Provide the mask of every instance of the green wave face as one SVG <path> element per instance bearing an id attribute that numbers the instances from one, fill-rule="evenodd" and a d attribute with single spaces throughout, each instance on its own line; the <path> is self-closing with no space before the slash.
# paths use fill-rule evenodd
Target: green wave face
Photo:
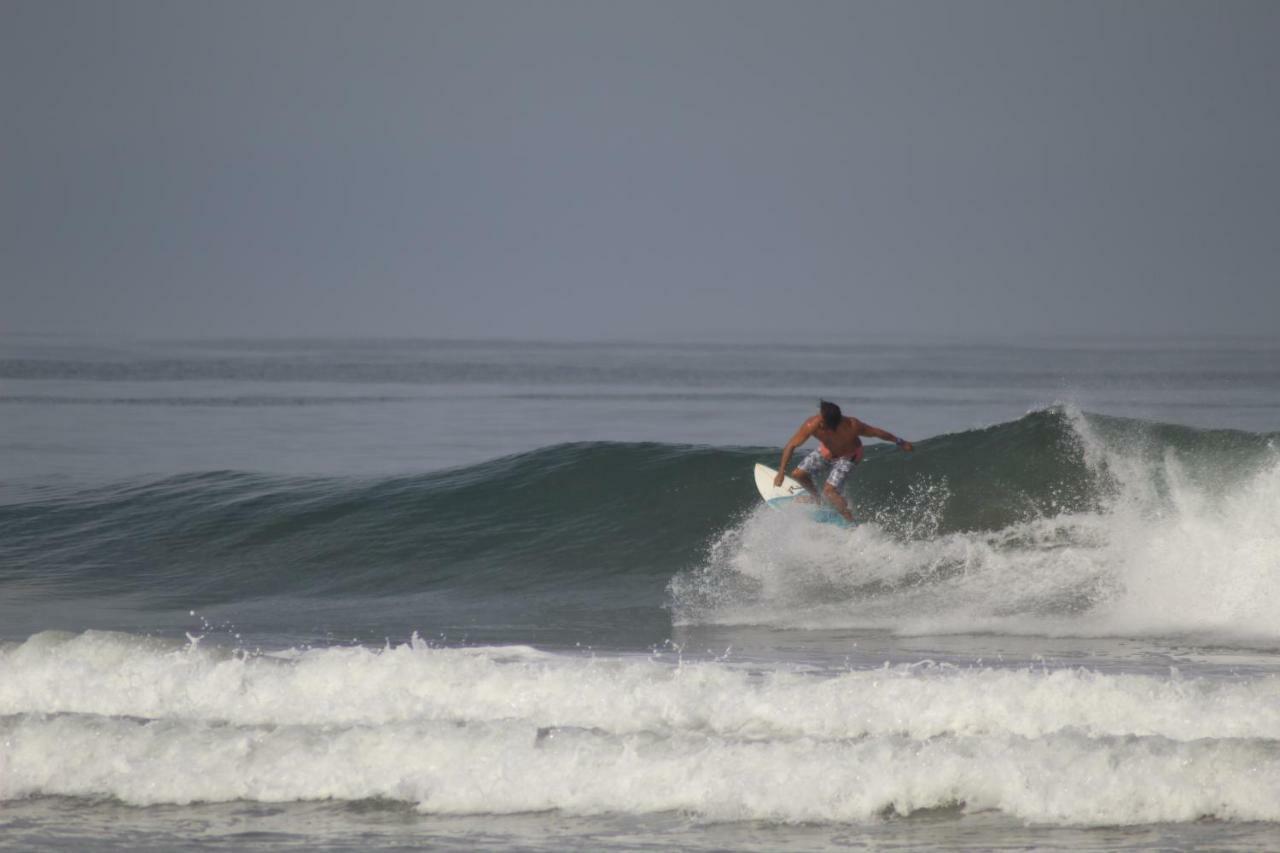
<path id="1" fill-rule="evenodd" d="M 849 611 L 905 595 L 941 595 L 967 573 L 1002 586 L 997 599 L 1008 613 L 1079 614 L 1114 600 L 1130 569 L 1114 563 L 1116 542 L 1144 523 L 1185 512 L 1188 495 L 1210 516 L 1275 466 L 1274 436 L 1197 429 L 1088 415 L 1056 408 L 1031 413 L 1017 421 L 918 442 L 914 455 L 876 444 L 850 481 L 849 495 L 856 514 L 875 523 L 856 535 L 881 537 L 862 546 L 885 549 L 880 565 L 901 564 L 896 575 L 848 560 L 851 541 L 819 542 L 780 513 L 763 513 L 750 476 L 753 463 L 777 464 L 777 450 L 648 444 L 565 444 L 445 472 L 380 480 L 283 478 L 233 472 L 211 472 L 133 483 L 0 507 L 0 582 L 36 587 L 49 597 L 136 593 L 154 607 L 247 600 L 267 596 L 392 596 L 444 590 L 476 598 L 542 590 L 573 590 L 589 608 L 593 596 L 632 596 L 648 606 L 668 605 L 680 621 L 775 621 L 760 609 L 768 602 L 784 602 L 791 622 L 832 601 Z M 1020 595 L 1016 569 L 995 576 L 952 553 L 964 544 L 1003 551 L 1015 565 L 1040 566 L 1054 554 L 1090 552 L 1090 572 L 1044 594 Z M 872 609 L 871 623 L 900 625 L 903 613 Z M 1026 570 L 1025 585 L 1044 584 L 1038 569 Z M 825 575 L 814 566 L 844 565 L 843 574 Z M 790 536 L 799 543 L 791 553 L 776 549 Z"/>

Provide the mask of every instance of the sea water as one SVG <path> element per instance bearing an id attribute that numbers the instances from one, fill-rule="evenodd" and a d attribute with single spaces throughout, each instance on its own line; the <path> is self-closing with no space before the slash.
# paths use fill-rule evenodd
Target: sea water
<path id="1" fill-rule="evenodd" d="M 1280 345 L 1260 340 L 989 342 L 885 341 L 763 349 L 726 343 L 571 344 L 415 341 L 102 341 L 13 337 L 0 343 L 0 846 L 16 849 L 388 849 L 419 846 L 553 849 L 1178 848 L 1280 847 Z M 779 448 L 822 395 L 917 444 L 914 455 L 873 443 L 848 488 L 860 526 L 848 531 L 761 507 L 750 478 L 753 463 L 776 464 Z"/>

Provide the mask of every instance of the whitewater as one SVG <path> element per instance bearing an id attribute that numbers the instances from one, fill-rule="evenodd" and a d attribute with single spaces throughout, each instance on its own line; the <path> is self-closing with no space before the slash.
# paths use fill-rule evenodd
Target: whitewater
<path id="1" fill-rule="evenodd" d="M 8 344 L 0 350 L 0 464 L 0 849 L 376 849 L 421 846 L 541 849 L 766 849 L 1038 847 L 1259 849 L 1280 845 L 1280 369 L 1273 345 L 877 347 L 798 351 L 773 364 L 734 346 L 572 346 L 422 342 L 233 342 L 213 344 Z M 749 481 L 826 387 L 838 398 L 851 359 L 865 367 L 841 402 L 871 422 L 909 435 L 917 452 L 872 445 L 848 492 L 861 526 L 845 531 L 761 507 Z M 523 435 L 479 416 L 496 410 L 533 428 Z"/>
<path id="2" fill-rule="evenodd" d="M 861 821 L 960 804 L 1036 821 L 1076 824 L 1222 819 L 1280 819 L 1280 680 L 1273 676 L 1246 681 L 1092 673 L 1082 669 L 1037 670 L 918 665 L 839 671 L 769 670 L 723 662 L 555 655 L 524 647 L 434 648 L 418 640 L 381 649 L 345 648 L 252 656 L 149 643 L 125 635 L 40 635 L 2 652 L 0 701 L 5 757 L 0 796 L 110 796 L 136 806 L 226 801 L 399 800 L 427 813 L 464 814 L 560 810 L 577 815 L 686 811 L 716 820 Z"/>

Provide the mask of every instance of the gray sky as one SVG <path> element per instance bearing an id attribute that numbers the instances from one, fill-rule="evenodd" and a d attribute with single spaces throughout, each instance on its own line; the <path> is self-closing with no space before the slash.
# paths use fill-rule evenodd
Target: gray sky
<path id="1" fill-rule="evenodd" d="M 1280 3 L 1206 2 L 588 2 L 73 2 L 0 0 L 0 332 L 92 332 L 133 335 L 378 335 L 633 338 L 803 330 L 815 335 L 1044 333 L 1273 334 L 1280 311 Z"/>

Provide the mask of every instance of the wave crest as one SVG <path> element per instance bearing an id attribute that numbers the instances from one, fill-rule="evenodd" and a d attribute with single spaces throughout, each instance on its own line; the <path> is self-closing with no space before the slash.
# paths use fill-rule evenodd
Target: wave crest
<path id="1" fill-rule="evenodd" d="M 1280 622 L 1280 456 L 1268 436 L 1208 431 L 1093 416 L 1060 406 L 990 430 L 945 437 L 927 448 L 960 447 L 971 456 L 971 467 L 955 478 L 935 464 L 933 485 L 876 506 L 868 515 L 879 522 L 850 532 L 804 524 L 760 509 L 717 537 L 701 567 L 675 577 L 670 586 L 677 620 L 684 623 L 755 624 L 790 627 L 882 628 L 907 633 L 985 632 L 1072 635 L 1199 634 L 1276 639 Z M 1014 487 L 1010 471 L 1041 459 Z M 978 460 L 993 457 L 989 476 Z"/>

